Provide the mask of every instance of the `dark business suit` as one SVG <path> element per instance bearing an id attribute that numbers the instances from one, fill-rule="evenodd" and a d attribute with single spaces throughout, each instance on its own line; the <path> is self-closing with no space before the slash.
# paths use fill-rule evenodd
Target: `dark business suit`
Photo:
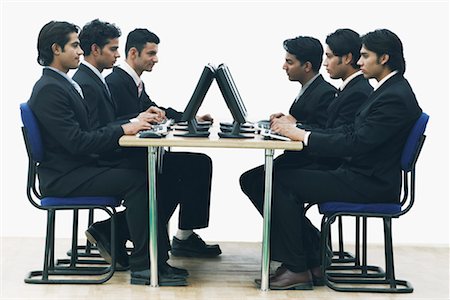
<path id="1" fill-rule="evenodd" d="M 336 88 L 326 81 L 324 79 L 322 75 L 319 75 L 296 101 L 292 105 L 289 110 L 289 114 L 295 117 L 298 122 L 307 124 L 310 126 L 322 128 L 325 127 L 328 118 L 327 113 L 327 109 L 334 97 L 336 92 Z"/>
<path id="2" fill-rule="evenodd" d="M 114 103 L 105 85 L 97 75 L 87 66 L 81 63 L 72 78 L 74 80 L 79 84 L 82 89 L 88 108 L 92 128 L 98 128 L 110 123 L 115 119 L 115 108 Z"/>
<path id="3" fill-rule="evenodd" d="M 116 119 L 120 120 L 125 119 L 130 119 L 135 117 L 140 113 L 152 106 L 156 106 L 165 111 L 168 118 L 173 119 L 177 122 L 182 118 L 182 113 L 177 111 L 172 108 L 167 108 L 161 107 L 151 100 L 145 90 L 145 84 L 140 97 L 138 95 L 138 90 L 132 77 L 122 69 L 118 67 L 114 67 L 113 72 L 106 77 L 106 81 L 110 89 L 116 108 Z"/>
<path id="4" fill-rule="evenodd" d="M 158 199 L 161 206 L 165 206 L 168 215 L 172 213 L 178 204 L 180 204 L 179 222 L 179 229 L 196 229 L 208 227 L 209 221 L 209 215 L 212 167 L 212 161 L 207 155 L 199 153 L 177 152 L 165 152 L 163 159 L 163 169 L 161 174 L 158 179 Z M 106 77 L 106 81 L 110 89 L 116 108 L 116 119 L 134 118 L 141 112 L 146 110 L 151 106 L 158 106 L 149 97 L 146 92 L 144 87 L 140 97 L 138 95 L 138 89 L 132 77 L 121 68 L 115 67 L 112 73 Z M 133 157 L 133 165 L 142 168 L 146 168 L 146 152 L 141 149 L 128 149 L 126 156 Z M 173 118 L 176 122 L 181 119 L 182 114 L 171 108 L 158 107 L 165 111 L 168 118 Z"/>
<path id="5" fill-rule="evenodd" d="M 399 203 L 401 183 L 400 157 L 407 137 L 414 123 L 420 115 L 421 111 L 410 85 L 402 75 L 396 74 L 370 95 L 368 100 L 362 105 L 357 113 L 353 124 L 323 131 L 312 131 L 307 146 L 311 154 L 327 157 L 349 157 L 347 161 L 335 170 L 281 169 L 274 178 L 272 218 L 272 258 L 284 263 L 296 272 L 304 271 L 320 264 L 317 248 L 309 246 L 309 240 L 315 233 L 303 211 L 304 202 L 318 202 L 340 201 L 370 203 Z M 263 200 L 259 199 L 255 204 L 261 210 Z"/>
<path id="6" fill-rule="evenodd" d="M 331 103 L 336 103 L 335 107 L 332 112 L 333 121 L 328 125 L 332 126 L 336 122 L 345 122 L 345 120 L 340 120 L 340 112 L 348 110 L 340 108 L 349 101 L 339 101 L 333 100 L 336 95 L 336 89 L 330 84 L 323 79 L 322 75 L 319 75 L 291 107 L 289 113 L 305 126 L 324 128 L 327 123 L 327 109 Z M 274 160 L 274 172 L 277 173 L 278 168 L 297 168 L 301 167 L 333 169 L 337 167 L 341 161 L 334 159 L 319 159 L 308 154 L 307 151 L 286 151 Z M 240 180 L 241 190 L 251 199 L 260 199 L 264 191 L 264 166 L 262 165 L 247 171 L 241 175 Z M 366 99 L 361 99 L 351 98 L 359 103 Z M 350 92 L 346 94 L 353 94 Z"/>
<path id="7" fill-rule="evenodd" d="M 342 91 L 338 90 L 335 98 L 331 102 L 327 110 L 328 117 L 325 128 L 335 128 L 343 125 L 352 124 L 354 121 L 356 113 L 361 105 L 366 101 L 373 89 L 373 88 L 361 73 L 360 74 L 354 78 L 346 85 Z"/>
<path id="8" fill-rule="evenodd" d="M 148 244 L 148 202 L 147 183 L 145 173 L 140 171 L 99 166 L 96 153 L 113 150 L 119 147 L 118 140 L 124 134 L 120 125 L 112 125 L 92 130 L 89 123 L 87 103 L 78 93 L 68 80 L 56 72 L 50 69 L 44 69 L 42 76 L 35 85 L 31 96 L 28 102 L 37 119 L 42 136 L 45 152 L 45 156 L 38 168 L 40 188 L 44 196 L 112 196 L 124 199 L 124 204 L 127 208 L 127 216 L 131 221 L 129 227 L 134 247 L 130 260 L 131 270 L 149 269 Z M 160 249 L 166 251 L 161 254 L 161 260 L 167 261 L 167 249 Z"/>

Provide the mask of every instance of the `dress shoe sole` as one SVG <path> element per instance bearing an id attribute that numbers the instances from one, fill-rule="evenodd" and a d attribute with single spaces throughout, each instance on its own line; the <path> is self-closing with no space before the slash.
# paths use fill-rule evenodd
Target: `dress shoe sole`
<path id="1" fill-rule="evenodd" d="M 112 260 L 111 256 L 109 252 L 103 244 L 98 242 L 94 236 L 88 231 L 85 231 L 85 234 L 89 242 L 97 247 L 97 251 L 98 250 L 100 255 L 107 263 L 111 264 Z M 120 263 L 116 262 L 115 272 L 116 271 L 127 271 L 131 268 L 128 266 L 122 266 Z"/>
<path id="2" fill-rule="evenodd" d="M 109 252 L 103 244 L 98 242 L 94 236 L 88 231 L 85 231 L 85 234 L 87 238 L 90 243 L 95 245 L 97 248 L 99 252 L 99 253 L 103 259 L 110 264 L 111 264 L 112 260 L 111 256 Z"/>
<path id="3" fill-rule="evenodd" d="M 313 284 L 312 282 L 310 283 L 304 283 L 294 284 L 286 286 L 280 287 L 274 286 L 270 286 L 269 284 L 269 289 L 274 290 L 313 290 Z"/>
<path id="4" fill-rule="evenodd" d="M 208 254 L 206 253 L 201 253 L 192 251 L 184 250 L 178 250 L 172 249 L 171 252 L 172 255 L 178 257 L 185 257 L 204 258 L 213 258 L 218 256 L 222 253 L 221 251 L 217 253 Z"/>
<path id="5" fill-rule="evenodd" d="M 160 286 L 187 286 L 188 284 L 186 280 L 174 280 L 159 281 L 158 284 Z M 150 280 L 145 278 L 131 278 L 130 283 L 134 285 L 150 285 Z"/>

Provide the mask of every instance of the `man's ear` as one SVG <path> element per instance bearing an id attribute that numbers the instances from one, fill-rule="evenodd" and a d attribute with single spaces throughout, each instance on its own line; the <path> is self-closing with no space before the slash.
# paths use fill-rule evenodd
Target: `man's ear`
<path id="1" fill-rule="evenodd" d="M 381 64 L 385 65 L 389 60 L 390 57 L 389 54 L 384 54 L 380 56 L 379 59 L 380 64 Z"/>
<path id="2" fill-rule="evenodd" d="M 51 47 L 52 51 L 54 55 L 59 55 L 62 51 L 62 49 L 58 44 L 54 43 L 53 43 Z"/>
<path id="3" fill-rule="evenodd" d="M 346 54 L 342 56 L 343 62 L 344 64 L 349 65 L 352 63 L 353 57 L 352 53 L 347 53 L 349 54 Z"/>
<path id="4" fill-rule="evenodd" d="M 138 56 L 138 52 L 137 48 L 133 47 L 131 47 L 128 52 L 128 57 L 134 58 Z"/>
<path id="5" fill-rule="evenodd" d="M 312 63 L 308 61 L 306 62 L 305 62 L 303 66 L 304 66 L 305 70 L 305 72 L 311 72 L 312 70 Z"/>
<path id="6" fill-rule="evenodd" d="M 100 47 L 96 44 L 95 43 L 91 45 L 91 53 L 94 54 L 99 54 L 100 52 Z"/>

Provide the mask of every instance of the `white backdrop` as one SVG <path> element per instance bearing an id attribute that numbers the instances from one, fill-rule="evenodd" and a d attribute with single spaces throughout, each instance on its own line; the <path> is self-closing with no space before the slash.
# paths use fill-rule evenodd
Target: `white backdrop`
<path id="1" fill-rule="evenodd" d="M 404 44 L 407 66 L 405 75 L 412 85 L 421 106 L 431 117 L 427 130 L 427 140 L 418 164 L 417 201 L 412 211 L 394 223 L 394 238 L 397 243 L 410 244 L 448 244 L 449 189 L 448 158 L 449 128 L 448 124 L 449 92 L 448 56 L 449 50 L 448 1 L 378 1 L 374 2 L 354 1 L 244 1 L 234 2 L 216 1 L 147 1 L 143 2 L 89 1 L 66 2 L 56 1 L 37 2 L 4 1 L 2 5 L 1 26 L 1 199 L 1 236 L 44 236 L 45 214 L 32 207 L 27 201 L 25 191 L 27 160 L 20 128 L 19 104 L 28 100 L 34 83 L 40 76 L 41 68 L 36 61 L 36 44 L 38 32 L 44 24 L 51 20 L 65 20 L 81 26 L 95 18 L 115 23 L 120 27 L 123 33 L 120 44 L 122 57 L 126 36 L 129 31 L 138 27 L 145 27 L 158 34 L 161 39 L 159 61 L 152 73 L 143 76 L 149 94 L 158 104 L 183 110 L 193 91 L 203 66 L 208 63 L 227 63 L 248 109 L 250 121 L 267 118 L 270 113 L 288 110 L 300 87 L 298 83 L 289 82 L 282 68 L 285 53 L 282 46 L 283 40 L 300 35 L 312 35 L 324 43 L 326 35 L 338 28 L 349 27 L 362 34 L 378 28 L 387 28 L 398 34 Z M 199 232 L 206 240 L 257 241 L 261 239 L 261 218 L 239 188 L 238 178 L 243 171 L 263 163 L 263 150 L 238 150 L 200 149 L 212 157 L 214 164 L 210 227 Z M 199 113 L 209 112 L 218 120 L 232 120 L 217 87 L 214 83 Z M 59 219 L 60 236 L 70 236 L 69 215 Z M 370 229 L 381 233 L 381 227 L 377 222 Z M 319 215 L 312 213 L 313 221 L 318 225 Z M 171 229 L 175 231 L 177 220 L 173 217 Z M 328 81 L 328 75 L 323 68 L 321 72 Z M 340 81 L 330 80 L 336 87 Z M 379 234 L 371 239 L 380 241 Z"/>

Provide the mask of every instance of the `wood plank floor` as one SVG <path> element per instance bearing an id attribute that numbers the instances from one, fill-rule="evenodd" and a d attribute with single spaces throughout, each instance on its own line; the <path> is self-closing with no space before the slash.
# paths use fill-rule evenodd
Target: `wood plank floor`
<path id="1" fill-rule="evenodd" d="M 128 272 L 118 272 L 107 283 L 99 285 L 41 285 L 25 284 L 23 279 L 30 270 L 36 270 L 42 267 L 44 239 L 39 238 L 1 238 L 1 272 L 0 299 L 169 299 L 324 299 L 342 300 L 351 299 L 449 299 L 449 247 L 410 247 L 402 246 L 395 248 L 396 274 L 398 278 L 410 281 L 415 289 L 413 294 L 386 294 L 342 293 L 336 292 L 326 287 L 316 288 L 312 291 L 278 291 L 260 292 L 253 283 L 254 279 L 260 277 L 260 243 L 226 242 L 220 243 L 223 253 L 219 258 L 207 259 L 171 258 L 170 263 L 175 266 L 187 268 L 191 274 L 188 279 L 189 287 L 166 287 L 152 288 L 148 286 L 129 285 L 130 276 Z M 383 266 L 383 251 L 381 246 L 371 244 L 369 263 Z M 57 257 L 63 258 L 69 246 L 69 239 L 57 239 Z"/>

